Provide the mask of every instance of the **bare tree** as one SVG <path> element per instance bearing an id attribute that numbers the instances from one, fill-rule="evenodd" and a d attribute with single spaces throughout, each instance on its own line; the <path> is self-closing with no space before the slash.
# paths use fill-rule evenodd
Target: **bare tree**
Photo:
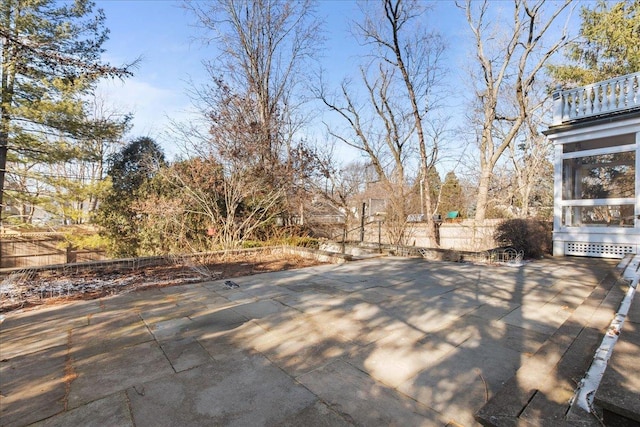
<path id="1" fill-rule="evenodd" d="M 94 186 L 101 186 L 106 174 L 105 166 L 108 158 L 124 145 L 124 137 L 131 128 L 132 114 L 124 112 L 116 105 L 112 104 L 106 99 L 104 94 L 94 90 L 90 95 L 86 103 L 88 111 L 89 122 L 88 131 L 84 136 L 82 143 L 84 154 L 81 158 L 82 175 L 87 177 L 90 184 Z M 89 212 L 95 212 L 103 189 L 98 188 L 90 193 L 87 201 L 89 205 Z"/>
<path id="2" fill-rule="evenodd" d="M 438 138 L 428 139 L 426 115 L 435 107 L 434 94 L 444 75 L 441 62 L 444 51 L 444 43 L 439 35 L 424 28 L 420 24 L 428 11 L 420 1 L 384 0 L 379 5 L 362 7 L 364 17 L 362 22 L 356 24 L 356 32 L 364 44 L 371 45 L 370 63 L 360 69 L 361 79 L 368 97 L 367 103 L 373 108 L 367 112 L 365 103 L 358 102 L 347 82 L 342 83 L 340 94 L 332 98 L 323 87 L 318 92 L 319 97 L 330 110 L 338 114 L 348 125 L 350 131 L 345 133 L 335 129 L 329 130 L 333 137 L 363 152 L 369 159 L 387 193 L 391 195 L 390 201 L 396 220 L 403 223 L 406 219 L 408 200 L 411 161 L 415 152 L 419 155 L 418 180 L 422 182 L 423 194 L 421 203 L 430 234 L 431 242 L 435 242 L 428 177 L 429 168 L 437 161 L 438 147 Z"/>
<path id="3" fill-rule="evenodd" d="M 371 168 L 375 171 L 376 179 L 388 195 L 389 202 L 394 208 L 387 222 L 404 224 L 407 212 L 407 193 L 409 189 L 406 183 L 405 165 L 407 161 L 407 145 L 413 129 L 411 124 L 393 102 L 391 95 L 391 75 L 393 71 L 379 67 L 373 78 L 368 76 L 366 68 L 361 69 L 362 80 L 367 92 L 368 98 L 366 102 L 358 102 L 346 81 L 342 83 L 340 96 L 331 96 L 321 87 L 317 95 L 329 109 L 340 116 L 349 125 L 343 129 L 327 126 L 329 135 L 337 140 L 362 152 L 370 161 Z"/>
<path id="4" fill-rule="evenodd" d="M 186 8 L 193 12 L 201 28 L 204 41 L 214 43 L 221 54 L 204 63 L 211 81 L 203 87 L 194 90 L 194 98 L 210 129 L 210 135 L 203 135 L 212 156 L 227 167 L 233 166 L 241 168 L 251 165 L 254 175 L 264 178 L 263 183 L 273 189 L 284 189 L 284 217 L 293 218 L 302 205 L 300 194 L 304 192 L 304 182 L 314 165 L 313 151 L 299 133 L 306 120 L 302 106 L 306 100 L 302 90 L 316 53 L 322 41 L 320 22 L 314 15 L 313 3 L 309 0 L 224 0 L 213 2 L 201 2 L 185 0 Z"/>
<path id="5" fill-rule="evenodd" d="M 526 123 L 528 117 L 542 107 L 543 103 L 539 98 L 530 96 L 534 91 L 536 79 L 551 56 L 566 44 L 567 39 L 565 30 L 550 46 L 544 43 L 552 31 L 553 24 L 569 5 L 569 0 L 562 3 L 549 13 L 545 13 L 543 0 L 531 3 L 525 0 L 513 0 L 513 25 L 506 34 L 500 36 L 494 20 L 489 21 L 489 1 L 484 1 L 476 8 L 476 3 L 469 1 L 464 6 L 467 19 L 475 40 L 477 64 L 480 70 L 479 77 L 475 79 L 476 83 L 475 93 L 479 111 L 478 115 L 481 127 L 479 137 L 480 163 L 480 172 L 475 220 L 483 220 L 486 216 L 491 177 L 494 168 L 508 147 L 514 144 L 522 126 Z M 515 99 L 515 110 L 502 105 L 510 103 L 509 99 Z M 496 138 L 496 129 L 500 129 L 500 138 Z"/>
<path id="6" fill-rule="evenodd" d="M 513 166 L 520 210 L 518 216 L 527 218 L 532 215 L 532 205 L 539 205 L 536 207 L 550 207 L 553 203 L 553 168 L 550 161 L 551 153 L 551 145 L 547 138 L 539 132 L 540 125 L 535 122 L 532 117 L 528 117 L 527 122 L 521 137 L 517 144 L 510 144 L 509 149 L 509 157 Z M 546 181 L 547 185 L 542 185 Z"/>
<path id="7" fill-rule="evenodd" d="M 303 100 L 296 91 L 304 80 L 310 62 L 320 43 L 320 22 L 315 19 L 311 1 L 263 0 L 222 0 L 214 2 L 201 2 L 185 1 L 186 7 L 195 14 L 201 27 L 205 30 L 205 41 L 216 42 L 221 51 L 220 55 L 204 64 L 215 85 L 224 85 L 230 91 L 251 101 L 253 105 L 250 125 L 256 128 L 259 138 L 256 143 L 262 161 L 268 164 L 281 160 L 281 155 L 289 153 L 293 135 L 299 129 L 301 111 L 298 107 Z"/>
<path id="8" fill-rule="evenodd" d="M 426 115 L 437 106 L 434 100 L 435 91 L 442 82 L 444 71 L 441 63 L 445 48 L 444 43 L 438 33 L 421 28 L 419 24 L 427 10 L 421 1 L 383 0 L 384 11 L 383 20 L 376 19 L 370 15 L 366 17 L 364 23 L 358 27 L 365 39 L 376 46 L 384 60 L 398 70 L 405 88 L 405 96 L 410 105 L 410 113 L 413 118 L 420 158 L 419 179 L 422 183 L 424 195 L 421 202 L 427 213 L 427 220 L 432 241 L 435 235 L 432 222 L 430 193 L 427 179 L 429 168 L 434 166 L 438 152 L 437 138 L 433 138 L 430 144 L 427 140 L 428 133 L 425 129 Z"/>
<path id="9" fill-rule="evenodd" d="M 478 72 L 474 74 L 475 90 L 475 98 L 478 106 L 480 171 L 475 219 L 482 220 L 486 217 L 492 173 L 494 168 L 508 147 L 515 143 L 517 137 L 528 117 L 543 106 L 539 98 L 530 96 L 537 83 L 536 79 L 551 56 L 567 43 L 566 30 L 548 45 L 546 40 L 553 36 L 554 24 L 561 14 L 570 5 L 570 0 L 566 0 L 560 4 L 554 3 L 555 9 L 546 14 L 543 6 L 547 3 L 543 0 L 531 2 L 524 0 L 513 0 L 513 22 L 508 30 L 503 30 L 505 23 L 490 15 L 490 2 L 486 0 L 480 3 L 467 0 L 463 7 L 475 42 L 475 50 Z M 510 109 L 511 99 L 515 99 L 515 109 Z M 496 129 L 500 129 L 500 138 L 496 137 Z"/>
<path id="10" fill-rule="evenodd" d="M 30 224 L 32 223 L 36 207 L 40 204 L 44 186 L 42 182 L 36 179 L 34 171 L 39 166 L 34 163 L 15 162 L 13 166 L 15 173 L 7 176 L 5 191 L 10 206 L 15 207 L 5 214 L 5 218 L 10 222 Z"/>
<path id="11" fill-rule="evenodd" d="M 333 209 L 334 214 L 339 211 L 342 217 L 340 221 L 333 221 L 333 227 L 329 227 L 330 237 L 346 236 L 350 228 L 355 225 L 356 213 L 353 208 L 360 205 L 361 201 L 357 198 L 362 195 L 366 181 L 365 172 L 367 167 L 360 161 L 353 161 L 343 165 L 338 160 L 334 144 L 329 144 L 319 152 L 319 160 L 320 174 L 316 179 L 311 180 L 313 195 L 313 201 L 320 205 L 328 206 Z M 336 227 L 335 223 L 339 223 L 341 227 Z"/>

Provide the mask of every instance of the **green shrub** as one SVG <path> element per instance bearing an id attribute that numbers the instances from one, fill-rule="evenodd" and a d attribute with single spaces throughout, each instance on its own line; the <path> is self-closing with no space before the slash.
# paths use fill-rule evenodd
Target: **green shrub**
<path id="1" fill-rule="evenodd" d="M 519 251 L 522 250 L 527 258 L 539 258 L 546 254 L 551 253 L 552 245 L 552 224 L 532 219 L 508 219 L 499 224 L 494 234 L 494 239 L 498 244 L 512 247 Z"/>
<path id="2" fill-rule="evenodd" d="M 109 245 L 109 240 L 97 233 L 87 234 L 69 232 L 64 234 L 65 240 L 58 245 L 58 249 L 63 249 L 69 246 L 72 246 L 79 249 L 83 249 L 98 250 L 103 249 Z"/>
<path id="3" fill-rule="evenodd" d="M 306 236 L 290 236 L 282 239 L 280 244 L 285 245 L 302 247 L 314 249 L 319 249 L 319 243 L 318 239 Z"/>
<path id="4" fill-rule="evenodd" d="M 257 248 L 265 246 L 265 243 L 260 241 L 252 240 L 246 240 L 241 242 L 241 247 L 244 249 Z"/>

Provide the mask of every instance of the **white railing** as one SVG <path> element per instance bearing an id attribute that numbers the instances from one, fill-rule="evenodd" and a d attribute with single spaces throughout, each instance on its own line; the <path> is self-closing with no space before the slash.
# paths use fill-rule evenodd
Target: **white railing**
<path id="1" fill-rule="evenodd" d="M 638 72 L 576 88 L 555 92 L 553 96 L 554 102 L 553 126 L 579 119 L 613 113 L 635 108 L 640 108 L 640 72 Z"/>

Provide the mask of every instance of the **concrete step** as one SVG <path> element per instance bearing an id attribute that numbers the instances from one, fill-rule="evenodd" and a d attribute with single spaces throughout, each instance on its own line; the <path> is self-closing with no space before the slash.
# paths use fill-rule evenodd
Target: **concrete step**
<path id="1" fill-rule="evenodd" d="M 640 361 L 640 293 L 636 292 L 611 358 L 595 396 L 595 404 L 603 409 L 603 420 L 606 425 L 625 426 L 640 426 L 640 377 L 639 373 Z"/>

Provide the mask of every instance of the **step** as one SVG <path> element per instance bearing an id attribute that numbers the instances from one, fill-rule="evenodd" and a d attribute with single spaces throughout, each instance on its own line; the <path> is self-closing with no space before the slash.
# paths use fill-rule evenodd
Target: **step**
<path id="1" fill-rule="evenodd" d="M 516 373 L 476 414 L 476 419 L 485 426 L 552 425 L 598 426 L 600 422 L 589 413 L 572 413 L 570 419 L 566 418 L 570 408 L 570 402 L 578 383 L 590 366 L 594 355 L 628 287 L 628 282 L 621 277 L 621 271 L 611 271 L 583 302 L 539 350 L 522 365 Z"/>
<path id="2" fill-rule="evenodd" d="M 627 318 L 622 328 L 611 358 L 595 396 L 595 404 L 603 409 L 603 419 L 606 425 L 626 426 L 627 425 L 640 425 L 640 293 L 636 292 L 628 313 Z"/>

